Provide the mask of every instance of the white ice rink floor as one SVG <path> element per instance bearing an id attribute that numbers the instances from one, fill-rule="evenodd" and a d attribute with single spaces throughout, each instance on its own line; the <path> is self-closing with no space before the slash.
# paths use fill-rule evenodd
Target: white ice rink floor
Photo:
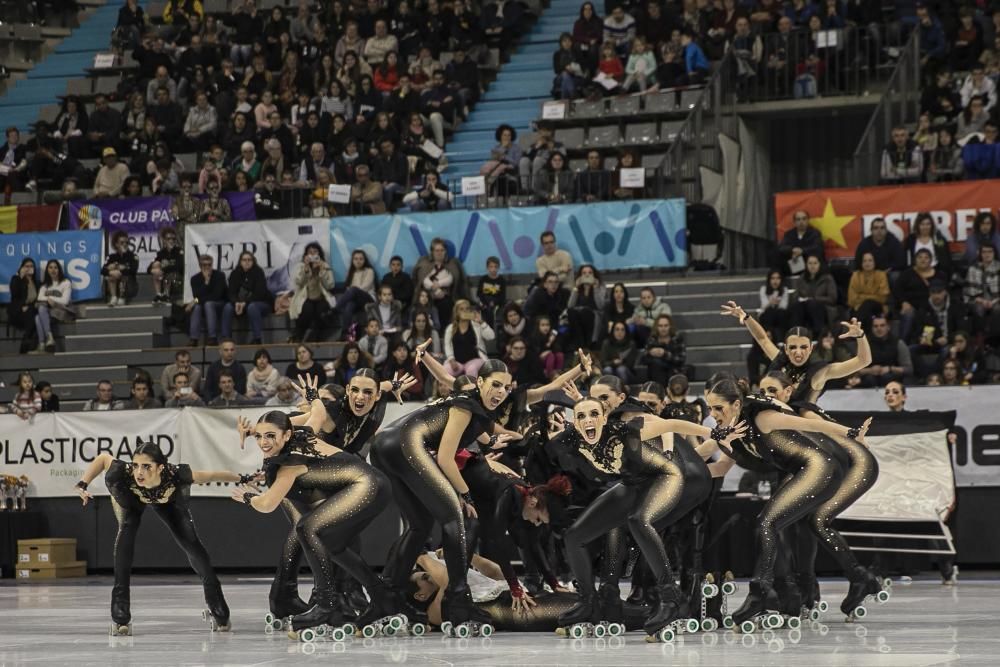
<path id="1" fill-rule="evenodd" d="M 132 589 L 133 638 L 108 637 L 111 578 L 96 577 L 51 585 L 18 584 L 6 579 L 0 586 L 0 665 L 36 664 L 241 665 L 268 665 L 331 661 L 356 667 L 367 665 L 525 665 L 533 667 L 564 665 L 770 665 L 819 666 L 1000 665 L 1000 580 L 964 578 L 956 587 L 943 587 L 937 579 L 918 580 L 909 585 L 896 581 L 888 604 L 871 606 L 870 615 L 861 623 L 847 624 L 836 609 L 847 587 L 842 582 L 823 582 L 824 596 L 832 606 L 819 623 L 805 623 L 800 633 L 784 629 L 769 634 L 741 635 L 728 631 L 687 635 L 673 644 L 647 644 L 639 631 L 620 638 L 572 640 L 541 633 L 498 633 L 491 638 L 449 639 L 435 633 L 422 638 L 350 639 L 342 643 L 322 641 L 309 645 L 290 640 L 282 633 L 264 634 L 268 582 L 258 578 L 223 577 L 224 588 L 232 613 L 233 632 L 213 634 L 201 619 L 202 590 L 192 577 L 134 577 Z M 743 586 L 732 603 L 738 604 L 747 587 Z"/>

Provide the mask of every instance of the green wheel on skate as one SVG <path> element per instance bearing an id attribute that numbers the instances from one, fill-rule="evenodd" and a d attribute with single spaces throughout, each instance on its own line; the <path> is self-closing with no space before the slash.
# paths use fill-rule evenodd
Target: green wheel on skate
<path id="1" fill-rule="evenodd" d="M 611 623 L 609 626 L 609 634 L 614 637 L 617 637 L 623 635 L 625 631 L 625 626 L 620 623 Z"/>
<path id="2" fill-rule="evenodd" d="M 731 615 L 727 615 L 723 617 L 722 624 L 724 628 L 728 629 L 732 629 L 735 625 L 735 623 Z"/>
<path id="3" fill-rule="evenodd" d="M 410 628 L 410 634 L 417 637 L 424 636 L 427 631 L 427 626 L 422 623 L 417 622 L 413 624 Z"/>
<path id="4" fill-rule="evenodd" d="M 816 606 L 819 612 L 824 613 L 828 611 L 829 607 L 828 603 L 824 600 L 820 600 Z"/>
<path id="5" fill-rule="evenodd" d="M 574 625 L 569 628 L 569 636 L 575 639 L 581 639 L 585 637 L 587 633 L 586 628 L 581 625 Z"/>
<path id="6" fill-rule="evenodd" d="M 299 639 L 302 642 L 306 643 L 310 643 L 314 642 L 317 637 L 316 631 L 312 628 L 306 628 L 298 633 Z"/>
<path id="7" fill-rule="evenodd" d="M 362 630 L 362 634 L 364 638 L 371 639 L 375 637 L 378 633 L 378 627 L 374 625 L 370 624 L 365 626 Z"/>
<path id="8" fill-rule="evenodd" d="M 407 620 L 405 616 L 399 615 L 389 618 L 388 626 L 394 630 L 398 631 L 402 629 L 405 625 Z"/>
<path id="9" fill-rule="evenodd" d="M 719 591 L 718 587 L 713 583 L 704 583 L 701 590 L 703 598 L 712 598 L 718 595 Z"/>
<path id="10" fill-rule="evenodd" d="M 596 638 L 600 638 L 604 637 L 607 632 L 606 626 L 602 624 L 594 625 L 593 632 L 593 636 Z"/>
<path id="11" fill-rule="evenodd" d="M 468 638 L 470 635 L 470 629 L 468 625 L 463 623 L 453 627 L 455 637 L 462 639 Z"/>
<path id="12" fill-rule="evenodd" d="M 276 619 L 273 613 L 267 612 L 269 613 L 265 614 L 264 620 L 266 625 L 271 625 Z"/>
<path id="13" fill-rule="evenodd" d="M 705 632 L 713 632 L 718 629 L 718 621 L 714 618 L 705 618 L 701 623 L 701 630 Z"/>
<path id="14" fill-rule="evenodd" d="M 479 630 L 480 636 L 485 637 L 489 637 L 493 635 L 494 629 L 492 625 L 488 623 L 481 625 Z"/>
<path id="15" fill-rule="evenodd" d="M 395 636 L 399 631 L 391 625 L 393 624 L 388 624 L 382 628 L 382 632 L 384 636 L 390 637 Z"/>
<path id="16" fill-rule="evenodd" d="M 756 624 L 751 620 L 744 620 L 740 625 L 740 631 L 745 634 L 752 634 L 756 629 Z"/>
<path id="17" fill-rule="evenodd" d="M 867 609 L 863 606 L 858 606 L 853 610 L 852 615 L 855 618 L 859 619 L 864 618 L 867 614 Z"/>
<path id="18" fill-rule="evenodd" d="M 440 627 L 441 632 L 447 636 L 450 636 L 451 631 L 453 624 L 449 621 L 443 621 Z"/>
<path id="19" fill-rule="evenodd" d="M 674 629 L 671 627 L 667 627 L 662 629 L 656 634 L 656 638 L 658 642 L 665 643 L 672 643 L 676 636 Z"/>
<path id="20" fill-rule="evenodd" d="M 788 628 L 792 630 L 799 629 L 801 626 L 801 618 L 796 616 L 792 616 L 787 619 L 786 624 Z"/>
<path id="21" fill-rule="evenodd" d="M 347 623 L 342 626 L 345 634 L 352 636 L 356 634 L 358 629 L 355 624 L 351 623 Z"/>
<path id="22" fill-rule="evenodd" d="M 700 627 L 700 623 L 698 619 L 690 618 L 685 621 L 684 628 L 686 632 L 691 633 L 695 633 L 699 631 Z"/>
<path id="23" fill-rule="evenodd" d="M 809 619 L 812 621 L 818 621 L 820 614 L 819 609 L 813 608 L 808 611 Z"/>
<path id="24" fill-rule="evenodd" d="M 881 604 L 887 603 L 890 598 L 890 592 L 887 590 L 880 590 L 876 595 L 876 601 Z"/>
<path id="25" fill-rule="evenodd" d="M 737 587 L 736 583 L 731 581 L 725 581 L 722 586 L 722 591 L 724 595 L 730 596 L 736 593 Z"/>

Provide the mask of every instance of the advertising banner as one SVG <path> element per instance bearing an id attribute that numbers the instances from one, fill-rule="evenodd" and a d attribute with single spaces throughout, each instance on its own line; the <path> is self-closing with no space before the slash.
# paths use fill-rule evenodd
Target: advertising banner
<path id="1" fill-rule="evenodd" d="M 592 263 L 604 269 L 686 266 L 686 209 L 684 199 L 670 199 L 538 207 L 526 207 L 332 218 L 330 222 L 330 262 L 338 278 L 345 276 L 353 249 L 364 249 L 379 274 L 388 270 L 391 256 L 400 255 L 409 269 L 420 256 L 429 254 L 430 241 L 439 236 L 449 245 L 449 256 L 457 257 L 471 274 L 485 273 L 486 258 L 493 255 L 501 259 L 501 272 L 535 273 L 535 258 L 542 252 L 538 237 L 546 230 L 555 232 L 559 247 L 572 255 L 575 264 Z"/>
<path id="2" fill-rule="evenodd" d="M 74 484 L 97 455 L 104 452 L 128 461 L 139 444 L 156 442 L 172 463 L 186 463 L 196 470 L 247 473 L 261 468 L 262 456 L 254 440 L 248 439 L 245 449 L 241 450 L 236 426 L 238 417 L 243 416 L 254 422 L 263 414 L 274 408 L 248 407 L 237 409 L 184 408 L 134 411 L 51 413 L 37 414 L 32 420 L 23 420 L 13 415 L 0 415 L 0 473 L 19 477 L 26 474 L 30 481 L 28 497 L 75 496 Z M 192 496 L 229 496 L 233 486 L 222 484 L 193 485 Z M 391 401 L 386 407 L 385 425 L 422 406 L 418 403 L 397 404 Z M 88 490 L 95 495 L 107 495 L 102 474 L 92 482 Z"/>
<path id="3" fill-rule="evenodd" d="M 66 276 L 71 282 L 73 291 L 72 298 L 73 302 L 101 298 L 101 279 L 100 272 L 103 262 L 102 234 L 98 231 L 66 231 L 62 232 L 0 234 L 0 274 L 5 277 L 0 284 L 0 303 L 10 303 L 9 278 L 15 275 L 23 259 L 33 258 L 36 268 L 36 278 L 41 280 L 46 262 L 53 259 L 60 262 Z"/>
<path id="4" fill-rule="evenodd" d="M 228 275 L 237 264 L 241 251 L 251 251 L 266 275 L 270 292 L 276 294 L 293 290 L 295 273 L 298 269 L 306 246 L 310 243 L 317 242 L 329 258 L 329 238 L 328 223 L 326 219 L 303 219 L 262 222 L 244 222 L 210 223 L 187 226 L 185 230 L 185 276 L 189 278 L 199 271 L 198 257 L 203 254 L 211 255 L 215 261 L 215 267 Z M 190 281 L 185 279 L 185 301 L 191 301 Z M 337 278 L 342 280 L 345 274 L 338 273 Z"/>
<path id="5" fill-rule="evenodd" d="M 170 207 L 174 197 L 168 196 L 147 197 L 120 199 L 107 198 L 68 202 L 70 228 L 75 229 L 102 229 L 109 237 L 116 232 L 125 230 L 131 238 L 131 248 L 137 254 L 142 272 L 151 263 L 160 247 L 158 233 L 161 228 L 175 226 Z M 230 205 L 234 220 L 255 220 L 253 193 L 222 193 Z"/>
<path id="6" fill-rule="evenodd" d="M 976 180 L 950 183 L 783 192 L 775 195 L 774 204 L 778 241 L 793 225 L 793 213 L 798 210 L 805 210 L 810 215 L 810 224 L 820 232 L 824 240 L 827 258 L 853 258 L 858 243 L 870 233 L 871 221 L 879 217 L 885 218 L 889 230 L 903 241 L 917 215 L 927 210 L 934 217 L 937 228 L 950 243 L 954 253 L 963 251 L 975 217 L 980 212 L 996 213 L 1000 207 L 1000 180 Z"/>
<path id="7" fill-rule="evenodd" d="M 954 410 L 957 415 L 954 427 L 948 430 L 943 446 L 949 446 L 956 484 L 960 486 L 1000 486 L 1000 415 L 997 411 L 997 389 L 993 386 L 966 386 L 962 387 L 911 387 L 907 389 L 906 409 L 914 420 L 919 417 L 922 411 Z M 826 411 L 855 411 L 870 414 L 878 424 L 880 412 L 872 407 L 882 408 L 882 389 L 829 390 L 818 402 Z M 922 466 L 911 463 L 915 471 Z"/>

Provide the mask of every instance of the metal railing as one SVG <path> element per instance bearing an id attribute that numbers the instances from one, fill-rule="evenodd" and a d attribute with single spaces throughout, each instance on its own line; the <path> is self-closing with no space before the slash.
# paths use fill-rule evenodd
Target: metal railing
<path id="1" fill-rule="evenodd" d="M 884 146 L 889 143 L 892 127 L 913 124 L 918 120 L 920 108 L 920 56 L 918 31 L 914 30 L 900 53 L 899 59 L 882 95 L 881 100 L 873 112 L 868 124 L 854 152 L 856 186 L 875 185 L 879 179 L 881 155 Z"/>

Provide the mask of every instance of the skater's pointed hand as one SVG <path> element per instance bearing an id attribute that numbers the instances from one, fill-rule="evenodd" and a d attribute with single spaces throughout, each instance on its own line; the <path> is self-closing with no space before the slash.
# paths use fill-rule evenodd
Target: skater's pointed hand
<path id="1" fill-rule="evenodd" d="M 414 350 L 415 359 L 415 363 L 420 363 L 424 354 L 426 354 L 427 348 L 432 344 L 432 340 L 433 339 L 429 338 L 423 342 L 417 345 Z"/>
<path id="2" fill-rule="evenodd" d="M 736 317 L 742 325 L 747 316 L 746 312 L 734 301 L 728 301 L 728 302 L 720 306 L 720 315 Z"/>
<path id="3" fill-rule="evenodd" d="M 569 398 L 575 402 L 583 399 L 583 396 L 580 392 L 575 383 L 567 381 L 562 384 L 562 389 Z"/>
<path id="4" fill-rule="evenodd" d="M 76 492 L 82 500 L 82 506 L 86 506 L 93 496 L 85 489 L 75 487 Z"/>
<path id="5" fill-rule="evenodd" d="M 247 437 L 253 433 L 253 424 L 246 418 L 241 415 L 238 419 L 238 429 L 240 436 L 240 448 L 245 450 L 245 441 Z"/>
<path id="6" fill-rule="evenodd" d="M 872 423 L 873 417 L 868 417 L 859 429 L 859 433 L 856 439 L 859 443 L 865 444 L 867 446 L 865 442 L 865 438 L 866 434 L 870 427 Z"/>
<path id="7" fill-rule="evenodd" d="M 257 492 L 258 490 L 248 485 L 241 485 L 234 488 L 231 493 L 231 499 L 241 503 L 246 503 L 245 496 L 248 493 L 254 496 L 261 495 Z"/>
<path id="8" fill-rule="evenodd" d="M 577 353 L 581 365 L 585 373 L 585 375 L 590 376 L 592 372 L 592 357 L 582 348 L 578 348 Z"/>
<path id="9" fill-rule="evenodd" d="M 402 394 L 412 387 L 417 384 L 417 379 L 409 373 L 404 373 L 401 375 L 397 372 L 393 376 L 392 384 L 394 388 L 392 392 L 399 404 L 402 405 L 403 401 Z"/>
<path id="10" fill-rule="evenodd" d="M 722 444 L 729 445 L 734 440 L 741 439 L 746 434 L 747 426 L 746 421 L 741 421 L 737 422 L 735 416 L 728 426 L 733 429 L 728 436 L 724 439 Z"/>
<path id="11" fill-rule="evenodd" d="M 848 322 L 843 320 L 840 324 L 845 328 L 845 332 L 837 337 L 840 339 L 859 338 L 864 335 L 863 329 L 857 318 L 853 318 Z"/>
<path id="12" fill-rule="evenodd" d="M 561 412 L 554 412 L 549 415 L 548 420 L 549 434 L 554 435 L 562 432 L 566 427 L 565 415 Z"/>

